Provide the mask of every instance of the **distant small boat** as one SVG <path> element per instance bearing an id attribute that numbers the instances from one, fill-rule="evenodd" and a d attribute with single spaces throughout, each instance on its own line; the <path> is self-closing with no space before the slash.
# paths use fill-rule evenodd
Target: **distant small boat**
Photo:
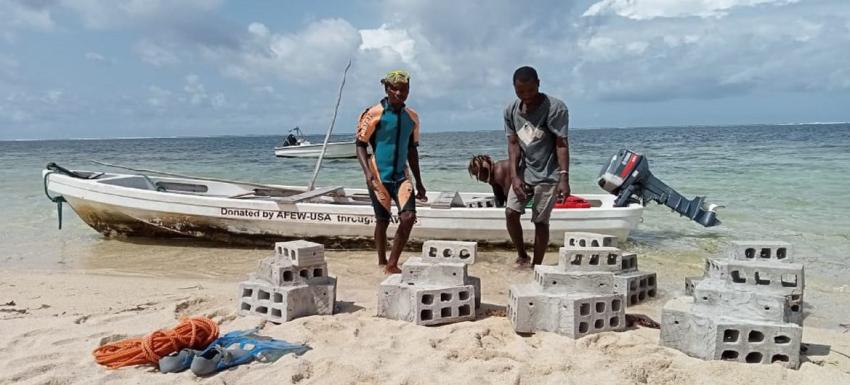
<path id="1" fill-rule="evenodd" d="M 290 133 L 281 145 L 275 147 L 274 152 L 277 157 L 292 158 L 318 158 L 322 152 L 323 144 L 313 144 L 306 139 L 299 127 L 295 127 Z M 356 151 L 355 142 L 353 141 L 335 142 L 328 142 L 324 158 L 329 159 L 356 158 Z"/>

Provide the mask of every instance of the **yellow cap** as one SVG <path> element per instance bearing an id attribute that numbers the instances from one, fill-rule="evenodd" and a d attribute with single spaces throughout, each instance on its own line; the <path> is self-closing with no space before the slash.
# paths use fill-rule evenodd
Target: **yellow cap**
<path id="1" fill-rule="evenodd" d="M 394 70 L 386 73 L 385 77 L 381 81 L 382 84 L 400 84 L 409 83 L 410 75 L 406 71 L 402 70 Z"/>

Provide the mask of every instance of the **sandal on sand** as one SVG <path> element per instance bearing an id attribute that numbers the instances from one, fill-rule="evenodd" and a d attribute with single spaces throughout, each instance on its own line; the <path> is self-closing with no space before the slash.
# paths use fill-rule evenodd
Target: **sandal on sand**
<path id="1" fill-rule="evenodd" d="M 183 371 L 189 368 L 194 358 L 200 351 L 191 349 L 184 349 L 159 359 L 158 366 L 161 373 L 175 373 Z"/>
<path id="2" fill-rule="evenodd" d="M 255 360 L 262 362 L 273 362 L 289 352 L 299 355 L 305 353 L 309 348 L 303 345 L 290 343 L 255 334 L 257 329 L 230 332 L 215 341 L 203 351 L 199 352 L 191 363 L 192 372 L 200 376 L 211 374 L 228 368 Z"/>

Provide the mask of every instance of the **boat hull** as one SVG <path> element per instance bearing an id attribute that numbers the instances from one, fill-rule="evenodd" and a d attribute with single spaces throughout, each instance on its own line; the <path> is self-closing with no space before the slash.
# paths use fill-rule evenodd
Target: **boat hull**
<path id="1" fill-rule="evenodd" d="M 280 147 L 275 147 L 275 154 L 277 157 L 290 158 L 318 158 L 322 150 L 322 144 L 312 144 L 308 145 L 304 145 Z M 356 158 L 356 149 L 354 141 L 346 142 L 328 143 L 324 158 L 331 159 L 352 158 Z"/>
<path id="2" fill-rule="evenodd" d="M 52 173 L 48 178 L 48 189 L 54 194 L 62 195 L 82 220 L 97 231 L 108 236 L 131 236 L 175 238 L 196 238 L 234 244 L 266 244 L 284 239 L 301 238 L 320 240 L 327 244 L 370 245 L 375 225 L 373 210 L 368 203 L 342 204 L 331 202 L 303 202 L 282 204 L 268 199 L 237 199 L 228 197 L 249 189 L 243 186 L 224 186 L 220 183 L 204 182 L 210 191 L 219 191 L 225 196 L 201 196 L 182 193 L 162 192 L 144 188 L 141 177 L 128 175 L 107 177 L 100 180 L 87 180 Z M 444 209 L 419 206 L 411 239 L 416 242 L 432 239 L 471 240 L 486 244 L 506 244 L 510 241 L 505 228 L 504 208 L 479 208 L 455 207 Z M 609 234 L 625 239 L 640 220 L 643 208 L 637 204 L 626 208 L 563 209 L 553 211 L 550 223 L 550 244 L 561 244 L 564 231 L 585 231 Z M 524 236 L 527 241 L 533 241 L 534 226 L 530 222 L 530 212 L 523 216 Z M 391 221 L 389 235 L 393 235 L 399 219 L 394 215 Z M 346 189 L 346 196 L 364 194 L 366 190 Z M 607 199 L 607 195 L 586 195 L 590 199 Z M 196 181 L 172 180 L 172 183 L 202 183 Z M 429 193 L 429 198 L 433 201 L 438 193 Z M 475 193 L 463 193 L 465 198 L 473 197 Z"/>

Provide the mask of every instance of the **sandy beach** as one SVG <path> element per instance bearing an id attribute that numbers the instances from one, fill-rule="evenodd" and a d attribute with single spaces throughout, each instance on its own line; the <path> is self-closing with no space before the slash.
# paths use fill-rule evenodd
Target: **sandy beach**
<path id="1" fill-rule="evenodd" d="M 372 252 L 327 252 L 329 268 L 339 281 L 335 316 L 312 316 L 277 325 L 252 317 L 239 317 L 236 312 L 237 285 L 266 251 L 245 249 L 246 257 L 219 266 L 219 275 L 208 277 L 177 269 L 146 270 L 137 266 L 51 272 L 32 269 L 0 272 L 0 349 L 5 357 L 0 364 L 0 384 L 189 384 L 194 383 L 239 384 L 273 383 L 294 384 L 592 384 L 850 384 L 850 334 L 837 324 L 850 304 L 850 294 L 839 288 L 823 288 L 813 281 L 807 289 L 807 298 L 824 298 L 834 306 L 819 309 L 807 318 L 803 340 L 806 351 L 799 370 L 789 370 L 776 365 L 749 365 L 721 362 L 704 362 L 658 345 L 659 330 L 639 327 L 616 333 L 603 333 L 575 340 L 549 332 L 519 337 L 504 316 L 507 288 L 511 283 L 531 281 L 532 271 L 518 271 L 509 266 L 510 252 L 486 251 L 469 272 L 482 278 L 483 304 L 476 321 L 433 327 L 425 327 L 375 317 L 376 289 L 383 276 L 374 265 Z M 99 344 L 174 326 L 182 316 L 205 315 L 220 323 L 222 332 L 261 326 L 261 334 L 307 345 L 312 349 L 300 357 L 289 355 L 271 364 L 256 363 L 240 366 L 203 379 L 190 373 L 162 374 L 150 365 L 112 370 L 96 365 L 91 353 Z M 678 292 L 685 276 L 699 272 L 699 263 L 680 263 L 654 258 L 642 258 L 641 270 L 658 271 L 661 298 L 626 310 L 630 314 L 644 314 L 658 320 L 663 303 Z M 546 263 L 553 263 L 557 253 L 548 253 Z"/>

